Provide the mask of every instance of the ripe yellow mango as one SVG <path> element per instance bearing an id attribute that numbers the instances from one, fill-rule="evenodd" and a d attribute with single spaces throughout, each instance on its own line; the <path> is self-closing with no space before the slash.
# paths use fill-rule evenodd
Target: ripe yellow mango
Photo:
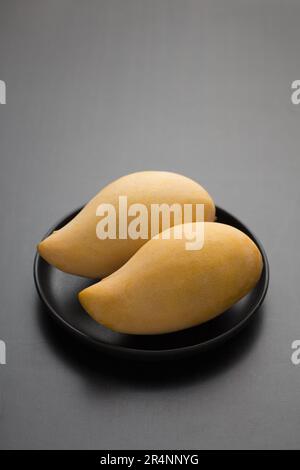
<path id="1" fill-rule="evenodd" d="M 206 222 L 204 226 L 204 244 L 201 250 L 186 250 L 186 238 L 174 239 L 174 227 L 163 232 L 158 239 L 151 239 L 121 268 L 108 277 L 79 293 L 79 301 L 91 317 L 101 324 L 117 332 L 132 334 L 159 334 L 177 331 L 203 323 L 219 315 L 248 293 L 255 285 L 259 279 L 262 271 L 262 257 L 257 247 L 249 237 L 237 229 L 224 224 Z M 163 239 L 163 235 L 169 235 L 170 239 Z"/>
<path id="2" fill-rule="evenodd" d="M 150 204 L 180 204 L 183 208 L 184 204 L 205 204 L 204 217 L 205 221 L 213 221 L 215 217 L 215 206 L 212 199 L 204 188 L 194 181 L 184 176 L 169 172 L 153 171 L 144 171 L 124 176 L 105 187 L 82 209 L 78 215 L 61 229 L 53 233 L 38 245 L 38 250 L 41 256 L 48 262 L 64 272 L 92 278 L 103 278 L 121 267 L 151 236 L 146 239 L 120 239 L 117 226 L 117 239 L 98 239 L 96 229 L 99 218 L 96 214 L 97 207 L 101 204 L 112 204 L 117 210 L 119 202 L 119 196 L 126 196 L 128 205 L 137 204 L 144 204 L 150 213 Z M 175 225 L 170 218 L 170 226 Z M 197 220 L 193 212 L 193 221 Z M 156 234 L 162 230 L 158 229 Z"/>

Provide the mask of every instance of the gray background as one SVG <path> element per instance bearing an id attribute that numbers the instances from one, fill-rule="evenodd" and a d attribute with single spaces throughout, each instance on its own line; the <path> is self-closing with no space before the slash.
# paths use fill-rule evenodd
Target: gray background
<path id="1" fill-rule="evenodd" d="M 0 5 L 0 78 L 7 82 L 7 104 L 0 106 L 1 209 L 0 338 L 7 343 L 7 365 L 0 367 L 0 448 L 122 448 L 298 448 L 300 443 L 299 393 L 300 385 L 300 367 L 293 366 L 290 359 L 292 341 L 300 338 L 299 291 L 299 138 L 300 108 L 291 104 L 291 82 L 300 78 L 299 50 L 300 34 L 300 2 L 288 0 L 110 0 L 102 1 L 46 0 L 1 0 Z M 32 278 L 32 266 L 36 243 L 56 220 L 91 197 L 105 184 L 123 174 L 144 169 L 172 170 L 193 177 L 206 187 L 220 205 L 239 217 L 252 228 L 264 244 L 270 260 L 271 282 L 266 302 L 256 321 L 236 339 L 214 353 L 183 364 L 143 366 L 118 362 L 93 353 L 72 340 L 50 320 L 38 301 Z"/>

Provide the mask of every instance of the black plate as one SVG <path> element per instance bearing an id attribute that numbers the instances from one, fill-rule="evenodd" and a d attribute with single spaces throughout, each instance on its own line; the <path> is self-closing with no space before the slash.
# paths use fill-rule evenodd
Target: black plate
<path id="1" fill-rule="evenodd" d="M 129 335 L 116 333 L 96 323 L 82 308 L 77 298 L 77 293 L 95 281 L 63 273 L 47 263 L 37 253 L 34 262 L 34 279 L 37 290 L 42 300 L 56 320 L 76 336 L 88 342 L 99 349 L 124 356 L 146 359 L 153 359 L 172 358 L 187 355 L 206 350 L 222 343 L 240 331 L 249 321 L 261 305 L 267 292 L 269 280 L 269 268 L 266 254 L 259 240 L 237 219 L 221 208 L 217 207 L 217 217 L 219 222 L 234 226 L 244 232 L 254 241 L 261 251 L 264 266 L 260 280 L 254 289 L 240 301 L 220 316 L 202 325 L 174 333 L 159 335 Z M 45 236 L 62 227 L 76 215 L 80 208 L 65 217 L 47 232 Z"/>

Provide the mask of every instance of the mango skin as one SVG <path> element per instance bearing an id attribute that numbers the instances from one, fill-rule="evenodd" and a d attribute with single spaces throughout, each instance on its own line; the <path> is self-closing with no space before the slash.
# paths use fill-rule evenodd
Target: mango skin
<path id="1" fill-rule="evenodd" d="M 224 224 L 206 222 L 204 229 L 204 244 L 202 249 L 191 251 L 185 250 L 185 239 L 162 239 L 161 233 L 158 239 L 153 239 L 148 242 L 121 268 L 110 276 L 79 293 L 79 301 L 88 314 L 99 323 L 117 332 L 132 334 L 159 334 L 173 332 L 204 323 L 222 313 L 247 294 L 255 285 L 260 278 L 263 267 L 261 253 L 249 237 L 237 229 Z M 165 231 L 172 234 L 174 227 Z"/>
<path id="2" fill-rule="evenodd" d="M 101 191 L 81 210 L 79 214 L 61 229 L 54 232 L 40 243 L 37 248 L 40 255 L 48 262 L 64 272 L 90 278 L 99 279 L 108 275 L 121 267 L 147 240 L 143 239 L 110 239 L 100 240 L 96 235 L 96 226 L 100 219 L 96 214 L 96 208 L 102 203 L 113 204 L 117 210 L 119 195 L 128 197 L 128 206 L 135 203 L 142 203 L 146 205 L 150 214 L 150 204 L 171 204 L 175 203 L 184 204 L 205 204 L 204 219 L 212 222 L 215 218 L 215 206 L 212 199 L 204 188 L 194 181 L 184 176 L 169 172 L 155 171 L 145 171 L 131 174 L 120 178 L 107 186 Z"/>

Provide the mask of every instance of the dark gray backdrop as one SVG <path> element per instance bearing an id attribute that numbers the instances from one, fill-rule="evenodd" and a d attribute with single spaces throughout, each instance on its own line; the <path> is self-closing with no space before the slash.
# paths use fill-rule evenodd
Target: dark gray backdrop
<path id="1" fill-rule="evenodd" d="M 296 448 L 300 442 L 299 390 L 300 386 L 300 368 L 291 364 L 291 342 L 300 338 L 299 289 L 299 139 L 300 107 L 291 104 L 291 82 L 300 78 L 299 48 L 300 36 L 300 2 L 289 0 L 88 0 L 0 0 L 0 78 L 7 83 L 7 105 L 0 105 L 1 210 L 0 337 L 7 345 L 7 365 L 0 367 L 0 448 L 19 448 Z M 94 195 L 104 185 L 122 174 L 145 169 L 171 170 L 195 178 L 210 191 L 217 203 L 242 219 L 261 238 L 270 259 L 271 283 L 265 305 L 254 323 L 236 339 L 213 354 L 184 364 L 144 366 L 120 363 L 95 354 L 71 340 L 50 321 L 38 302 L 32 279 L 32 264 L 36 243 L 56 220 Z"/>

